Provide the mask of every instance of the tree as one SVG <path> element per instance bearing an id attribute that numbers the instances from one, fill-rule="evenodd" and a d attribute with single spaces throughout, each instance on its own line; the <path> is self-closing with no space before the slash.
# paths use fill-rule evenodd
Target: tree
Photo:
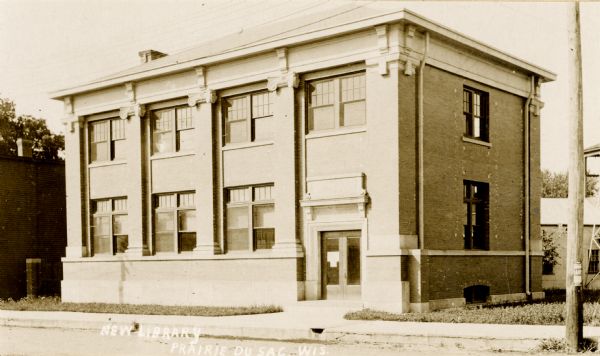
<path id="1" fill-rule="evenodd" d="M 568 198 L 568 172 L 562 172 L 554 173 L 548 170 L 542 170 L 542 198 Z M 598 180 L 594 177 L 586 177 L 586 196 L 594 196 L 598 190 Z"/>
<path id="2" fill-rule="evenodd" d="M 565 240 L 567 232 L 566 228 L 563 226 L 559 226 L 556 230 L 550 231 L 543 229 L 541 231 L 542 243 L 544 256 L 542 261 L 543 263 L 543 274 L 552 274 L 554 268 L 558 263 L 558 259 L 559 255 L 558 250 L 557 241 Z"/>
<path id="3" fill-rule="evenodd" d="M 59 153 L 64 150 L 64 136 L 61 134 L 54 134 L 48 128 L 44 119 L 34 117 L 27 115 L 16 116 L 15 105 L 12 100 L 0 98 L 0 154 L 9 155 L 17 155 L 17 146 L 16 142 L 18 138 L 28 139 L 32 141 L 33 157 L 37 159 L 52 160 L 62 160 Z"/>

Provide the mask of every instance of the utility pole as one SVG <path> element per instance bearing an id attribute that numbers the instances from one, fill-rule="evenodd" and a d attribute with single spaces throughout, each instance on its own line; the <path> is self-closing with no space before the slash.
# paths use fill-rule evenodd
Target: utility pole
<path id="1" fill-rule="evenodd" d="M 578 0 L 568 4 L 569 42 L 569 90 L 570 94 L 569 107 L 569 180 L 568 189 L 569 211 L 567 242 L 566 277 L 566 305 L 567 309 L 566 322 L 566 340 L 569 351 L 578 351 L 583 339 L 582 273 L 582 266 L 583 204 L 585 189 L 585 183 L 583 151 L 583 98 L 580 15 L 580 5 Z"/>

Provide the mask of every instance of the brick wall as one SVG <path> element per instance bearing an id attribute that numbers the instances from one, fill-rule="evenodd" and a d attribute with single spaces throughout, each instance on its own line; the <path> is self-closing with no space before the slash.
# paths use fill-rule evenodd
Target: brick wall
<path id="1" fill-rule="evenodd" d="M 425 121 L 424 132 L 425 176 L 425 249 L 463 249 L 463 222 L 465 213 L 463 203 L 463 179 L 489 183 L 490 190 L 489 245 L 491 250 L 523 250 L 522 230 L 523 156 L 522 146 L 523 138 L 522 109 L 524 102 L 520 97 L 476 83 L 428 66 L 425 76 Z M 464 125 L 462 106 L 463 84 L 485 91 L 489 94 L 489 127 L 491 148 L 463 141 Z"/>
<path id="2" fill-rule="evenodd" d="M 55 162 L 39 162 L 28 158 L 12 157 L 0 157 L 0 298 L 19 298 L 26 295 L 25 258 L 42 258 L 42 277 L 41 294 L 58 294 L 62 272 L 60 259 L 64 254 L 66 243 L 66 230 L 64 164 Z"/>
<path id="3" fill-rule="evenodd" d="M 427 67 L 425 71 L 424 105 L 425 111 L 424 133 L 425 187 L 425 227 L 424 248 L 436 250 L 464 250 L 463 229 L 464 212 L 463 199 L 463 180 L 473 180 L 488 183 L 490 188 L 489 247 L 490 251 L 523 251 L 523 112 L 524 98 L 474 82 L 432 67 Z M 524 293 L 524 256 L 429 256 L 421 260 L 420 271 L 428 276 L 421 279 L 421 296 L 411 295 L 412 301 L 463 297 L 463 287 L 476 284 L 489 285 L 491 294 Z M 489 96 L 489 132 L 491 147 L 463 141 L 464 125 L 462 102 L 463 89 L 464 85 L 487 92 Z M 533 116 L 531 127 L 531 192 L 531 235 L 536 238 L 539 234 L 539 117 Z M 540 258 L 535 256 L 532 260 L 532 291 L 541 291 L 541 273 Z M 407 175 L 402 184 L 413 185 L 413 177 Z M 413 142 L 406 138 L 405 150 L 409 151 Z"/>
<path id="4" fill-rule="evenodd" d="M 473 285 L 485 285 L 490 286 L 490 294 L 508 294 L 524 292 L 524 281 L 523 277 L 524 260 L 523 256 L 429 256 L 429 300 L 463 297 L 463 288 Z"/>

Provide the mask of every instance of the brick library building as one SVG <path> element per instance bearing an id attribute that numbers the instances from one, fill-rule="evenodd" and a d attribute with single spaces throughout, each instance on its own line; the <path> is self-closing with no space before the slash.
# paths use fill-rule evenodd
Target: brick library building
<path id="1" fill-rule="evenodd" d="M 509 301 L 542 297 L 542 252 L 539 227 L 541 84 L 555 79 L 555 74 L 444 27 L 407 10 L 396 11 L 346 4 L 337 9 L 248 29 L 170 56 L 155 50 L 140 51 L 141 65 L 91 82 L 54 92 L 51 98 L 65 102 L 68 244 L 63 264 L 62 301 L 182 305 L 212 305 L 289 304 L 305 300 L 353 300 L 367 307 L 400 312 L 433 310 L 472 303 Z"/>

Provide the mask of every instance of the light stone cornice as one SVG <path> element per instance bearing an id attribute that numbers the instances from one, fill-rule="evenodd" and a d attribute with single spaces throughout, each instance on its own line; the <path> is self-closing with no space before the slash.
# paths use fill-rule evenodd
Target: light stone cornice
<path id="1" fill-rule="evenodd" d="M 539 77 L 545 82 L 555 80 L 556 74 L 497 50 L 489 46 L 430 21 L 408 10 L 380 14 L 374 17 L 351 22 L 279 39 L 244 47 L 234 50 L 196 59 L 170 63 L 160 67 L 145 71 L 134 72 L 124 75 L 116 76 L 57 91 L 50 94 L 52 99 L 61 99 L 67 96 L 96 90 L 124 83 L 185 71 L 198 66 L 206 66 L 221 62 L 228 61 L 270 51 L 279 48 L 293 46 L 299 43 L 303 43 L 335 37 L 380 25 L 400 22 L 413 25 L 420 30 L 428 31 L 434 36 L 456 43 L 462 48 L 469 50 L 482 57 L 491 57 L 507 65 L 517 67 L 529 74 L 534 74 Z"/>

